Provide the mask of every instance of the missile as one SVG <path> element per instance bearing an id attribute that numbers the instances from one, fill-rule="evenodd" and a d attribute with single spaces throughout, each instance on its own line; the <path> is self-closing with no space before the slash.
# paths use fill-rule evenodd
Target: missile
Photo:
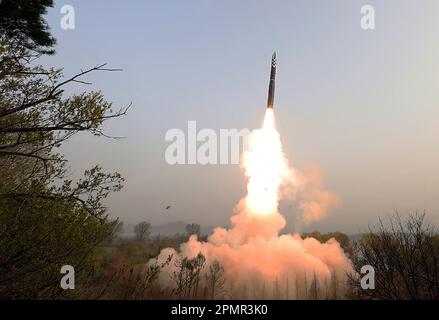
<path id="1" fill-rule="evenodd" d="M 268 95 L 267 108 L 273 108 L 274 102 L 275 85 L 276 67 L 276 62 L 277 58 L 276 53 L 275 51 L 272 56 L 271 68 L 269 86 Z"/>

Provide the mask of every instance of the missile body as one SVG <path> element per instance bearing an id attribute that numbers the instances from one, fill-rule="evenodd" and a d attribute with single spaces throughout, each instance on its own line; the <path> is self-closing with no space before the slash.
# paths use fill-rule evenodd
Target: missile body
<path id="1" fill-rule="evenodd" d="M 276 67 L 276 62 L 277 58 L 276 56 L 276 52 L 274 52 L 272 56 L 271 68 L 269 86 L 268 95 L 267 108 L 273 108 L 274 102 L 275 85 Z"/>

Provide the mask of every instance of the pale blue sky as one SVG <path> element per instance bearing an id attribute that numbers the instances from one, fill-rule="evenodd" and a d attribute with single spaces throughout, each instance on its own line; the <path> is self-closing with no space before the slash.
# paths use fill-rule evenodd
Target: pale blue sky
<path id="1" fill-rule="evenodd" d="M 63 67 L 67 75 L 106 61 L 112 67 L 125 69 L 120 73 L 99 73 L 86 78 L 94 82 L 93 89 L 102 89 L 108 99 L 119 105 L 134 102 L 129 115 L 105 125 L 109 134 L 127 136 L 124 140 L 115 141 L 87 136 L 77 136 L 65 148 L 74 176 L 95 163 L 100 163 L 110 170 L 119 170 L 126 178 L 126 188 L 108 201 L 110 213 L 130 223 L 143 220 L 159 223 L 180 220 L 208 225 L 226 224 L 235 204 L 245 193 L 245 180 L 239 166 L 169 166 L 164 162 L 165 132 L 172 128 L 186 128 L 188 120 L 196 120 L 200 128 L 255 128 L 261 124 L 266 100 L 270 57 L 273 50 L 278 52 L 278 68 L 275 107 L 277 123 L 289 161 L 301 169 L 310 164 L 319 165 L 326 174 L 326 185 L 343 199 L 344 205 L 308 229 L 336 230 L 356 232 L 397 209 L 404 213 L 417 209 L 428 211 L 430 220 L 439 224 L 439 139 L 438 112 L 439 72 L 438 60 L 439 1 L 417 0 L 356 1 L 352 0 L 290 1 L 108 1 L 57 1 L 48 19 L 58 41 L 57 55 L 44 59 L 46 64 Z M 376 31 L 365 31 L 360 28 L 360 7 L 370 3 L 376 8 Z M 76 31 L 65 31 L 59 27 L 62 4 L 72 4 L 76 10 Z M 282 213 L 292 222 L 295 209 L 283 204 Z M 89 88 L 74 85 L 71 92 Z M 169 203 L 171 210 L 163 210 Z"/>

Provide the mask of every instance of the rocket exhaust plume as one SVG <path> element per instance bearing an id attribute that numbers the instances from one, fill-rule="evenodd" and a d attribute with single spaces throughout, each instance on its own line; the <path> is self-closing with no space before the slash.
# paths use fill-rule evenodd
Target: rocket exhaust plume
<path id="1" fill-rule="evenodd" d="M 323 189 L 322 178 L 316 170 L 302 172 L 289 165 L 283 151 L 279 133 L 275 128 L 273 107 L 274 95 L 275 54 L 273 54 L 272 77 L 270 81 L 269 98 L 263 125 L 260 129 L 253 130 L 249 139 L 249 147 L 242 157 L 242 166 L 248 180 L 246 196 L 236 206 L 235 215 L 231 217 L 232 228 L 216 228 L 206 241 L 199 241 L 195 235 L 191 236 L 188 242 L 182 244 L 179 251 L 169 248 L 162 250 L 157 259 L 153 259 L 148 263 L 164 266 L 158 278 L 161 286 L 172 292 L 178 291 L 179 284 L 177 275 L 181 270 L 182 260 L 195 258 L 201 252 L 205 258 L 205 265 L 196 283 L 197 288 L 184 298 L 205 298 L 202 294 L 203 290 L 213 290 L 210 298 L 253 299 L 282 299 L 339 298 L 343 297 L 346 283 L 346 274 L 351 271 L 351 263 L 335 238 L 323 244 L 312 238 L 302 239 L 299 234 L 278 234 L 287 225 L 284 217 L 278 212 L 279 202 L 282 197 L 297 201 L 298 209 L 302 210 L 299 221 L 303 223 L 309 223 L 322 218 L 331 207 L 339 205 L 340 201 L 338 197 Z M 215 290 L 211 288 L 210 274 L 214 266 L 219 264 L 223 267 L 225 282 L 222 290 Z"/>

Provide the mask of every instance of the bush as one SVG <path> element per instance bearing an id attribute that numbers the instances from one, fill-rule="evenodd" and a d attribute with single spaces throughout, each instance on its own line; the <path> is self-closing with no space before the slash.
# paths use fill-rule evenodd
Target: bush
<path id="1" fill-rule="evenodd" d="M 439 299 L 439 237 L 436 230 L 430 225 L 425 222 L 425 214 L 413 213 L 406 220 L 402 220 L 398 214 L 391 218 L 387 227 L 381 221 L 377 227 L 372 228 L 354 245 L 353 266 L 357 274 L 352 276 L 350 280 L 357 297 L 361 298 L 384 299 Z M 375 269 L 375 290 L 361 290 L 359 276 L 361 267 L 368 264 Z"/>

